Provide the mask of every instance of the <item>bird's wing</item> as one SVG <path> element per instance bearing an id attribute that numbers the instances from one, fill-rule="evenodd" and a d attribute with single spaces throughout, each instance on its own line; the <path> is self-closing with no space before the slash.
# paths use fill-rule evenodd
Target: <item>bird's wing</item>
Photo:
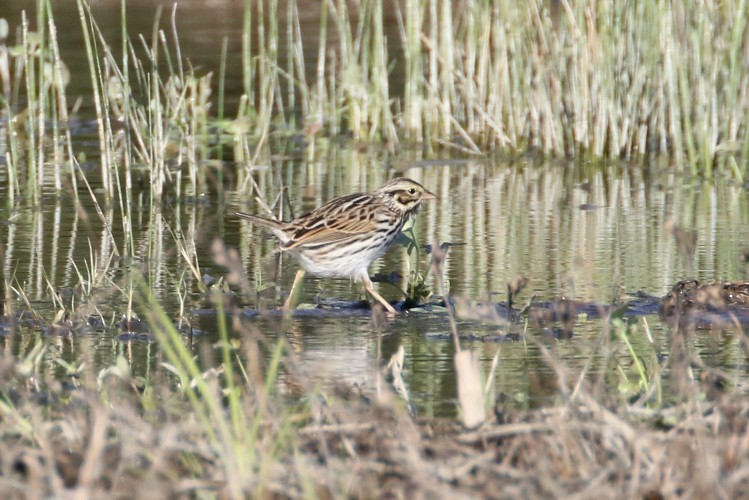
<path id="1" fill-rule="evenodd" d="M 303 246 L 341 241 L 356 235 L 373 231 L 376 227 L 374 215 L 369 207 L 365 204 L 355 204 L 356 198 L 352 196 L 349 200 L 353 203 L 340 203 L 334 206 L 324 206 L 299 219 L 300 226 L 294 233 L 290 241 L 284 245 L 284 249 L 288 250 Z"/>

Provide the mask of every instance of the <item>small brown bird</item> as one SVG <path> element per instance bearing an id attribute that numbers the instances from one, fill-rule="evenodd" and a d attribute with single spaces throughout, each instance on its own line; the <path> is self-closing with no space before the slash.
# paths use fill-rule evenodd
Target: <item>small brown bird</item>
<path id="1" fill-rule="evenodd" d="M 418 210 L 423 201 L 433 199 L 435 195 L 413 180 L 405 178 L 395 178 L 372 193 L 357 193 L 333 199 L 320 207 L 289 222 L 281 222 L 241 212 L 234 212 L 238 216 L 268 229 L 281 241 L 280 249 L 293 255 L 304 269 L 297 272 L 292 289 L 284 307 L 287 311 L 305 272 L 322 277 L 347 277 L 362 282 L 367 291 L 391 313 L 395 313 L 395 309 L 374 289 L 368 274 L 368 266 L 384 253 L 401 231 L 404 225 Z"/>

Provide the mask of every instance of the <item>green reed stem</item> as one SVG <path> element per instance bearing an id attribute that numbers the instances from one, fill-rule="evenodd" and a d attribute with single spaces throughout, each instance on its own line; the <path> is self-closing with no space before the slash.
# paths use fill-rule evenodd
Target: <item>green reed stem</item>
<path id="1" fill-rule="evenodd" d="M 252 12 L 252 0 L 244 0 L 242 38 L 242 59 L 244 95 L 252 102 L 254 102 L 252 61 L 252 25 L 253 21 Z"/>
<path id="2" fill-rule="evenodd" d="M 36 132 L 37 133 L 36 142 L 37 151 L 34 153 L 36 157 L 37 179 L 37 195 L 41 196 L 44 184 L 45 174 L 45 149 L 47 98 L 47 88 L 50 87 L 52 82 L 47 82 L 45 69 L 47 50 L 47 42 L 45 14 L 46 10 L 43 4 L 43 0 L 37 0 L 37 31 L 38 42 L 37 53 L 35 59 L 38 66 L 37 70 L 38 80 L 36 87 L 38 93 L 32 100 L 36 100 L 37 121 L 36 122 L 37 127 Z M 34 135 L 33 128 L 32 131 L 30 135 Z"/>
<path id="3" fill-rule="evenodd" d="M 35 65 L 32 59 L 32 42 L 30 38 L 28 19 L 24 10 L 22 16 L 23 50 L 23 62 L 25 69 L 25 78 L 26 92 L 28 100 L 27 117 L 28 123 L 27 130 L 29 131 L 26 151 L 27 169 L 28 174 L 27 185 L 27 189 L 34 204 L 38 204 L 40 197 L 37 175 L 37 168 L 35 163 L 37 138 L 35 135 L 37 114 L 36 111 L 38 104 L 36 97 Z"/>
<path id="4" fill-rule="evenodd" d="M 96 115 L 97 128 L 99 136 L 100 166 L 101 178 L 105 196 L 107 202 L 111 200 L 114 194 L 114 186 L 112 179 L 114 168 L 112 164 L 111 151 L 109 147 L 111 134 L 108 132 L 109 122 L 103 95 L 104 81 L 98 59 L 98 51 L 96 45 L 94 20 L 90 11 L 90 7 L 85 0 L 77 0 L 80 21 L 84 37 L 84 41 L 89 69 Z"/>
<path id="5" fill-rule="evenodd" d="M 120 34 L 122 41 L 121 53 L 122 91 L 123 98 L 122 103 L 122 115 L 127 125 L 124 130 L 124 141 L 127 154 L 123 155 L 121 164 L 124 168 L 125 187 L 124 191 L 125 199 L 123 207 L 123 197 L 119 196 L 122 218 L 123 230 L 126 240 L 124 246 L 130 255 L 135 255 L 135 241 L 133 233 L 133 215 L 132 211 L 133 203 L 132 156 L 130 152 L 132 148 L 131 126 L 133 122 L 131 106 L 130 67 L 130 62 L 128 49 L 129 37 L 127 26 L 127 17 L 126 0 L 121 0 L 120 9 L 121 29 Z M 129 286 L 128 313 L 131 312 L 133 289 L 133 284 L 131 280 Z"/>

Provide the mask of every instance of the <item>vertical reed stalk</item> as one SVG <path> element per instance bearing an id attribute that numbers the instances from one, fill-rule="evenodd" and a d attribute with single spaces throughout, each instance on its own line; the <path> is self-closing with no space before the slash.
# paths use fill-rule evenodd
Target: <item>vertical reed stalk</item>
<path id="1" fill-rule="evenodd" d="M 135 242 L 133 234 L 133 219 L 132 210 L 133 204 L 132 157 L 131 153 L 132 149 L 131 126 L 133 125 L 130 97 L 131 93 L 130 80 L 130 62 L 128 50 L 129 37 L 127 26 L 127 17 L 126 0 L 121 0 L 120 7 L 121 30 L 120 35 L 122 39 L 121 56 L 121 66 L 122 76 L 121 80 L 123 97 L 122 108 L 122 116 L 125 122 L 123 142 L 123 146 L 126 154 L 122 155 L 122 163 L 125 184 L 124 193 L 125 197 L 123 206 L 123 197 L 119 196 L 120 209 L 122 216 L 123 232 L 126 238 L 124 246 L 128 255 L 135 255 Z M 129 300 L 128 314 L 130 311 L 132 302 L 133 288 L 132 278 L 129 282 Z"/>
<path id="2" fill-rule="evenodd" d="M 243 72 L 242 72 L 244 91 L 244 95 L 252 102 L 254 102 L 252 61 L 252 24 L 253 20 L 252 13 L 252 0 L 244 0 L 242 38 L 242 64 Z"/>
<path id="3" fill-rule="evenodd" d="M 88 3 L 84 0 L 76 0 L 83 34 L 91 81 L 96 114 L 97 129 L 99 134 L 100 170 L 106 201 L 111 200 L 114 194 L 114 185 L 112 181 L 112 174 L 114 170 L 112 162 L 108 129 L 108 117 L 103 100 L 103 80 L 98 60 L 98 54 L 93 37 L 94 31 L 94 21 Z"/>
<path id="4" fill-rule="evenodd" d="M 36 109 L 38 105 L 36 98 L 37 93 L 36 88 L 36 71 L 34 63 L 32 59 L 32 52 L 37 49 L 36 44 L 30 38 L 28 19 L 25 11 L 22 11 L 23 52 L 23 66 L 25 69 L 25 80 L 27 100 L 28 140 L 26 151 L 26 157 L 28 177 L 27 182 L 27 189 L 34 204 L 37 205 L 40 198 L 39 187 L 39 179 L 37 178 L 36 149 L 37 137 L 35 137 L 37 113 Z"/>
<path id="5" fill-rule="evenodd" d="M 37 30 L 38 44 L 36 57 L 38 81 L 36 85 L 37 95 L 29 94 L 29 101 L 35 100 L 37 116 L 36 119 L 37 130 L 36 145 L 37 149 L 36 153 L 37 183 L 36 196 L 40 197 L 43 189 L 45 176 L 45 145 L 47 114 L 47 88 L 49 87 L 46 77 L 46 62 L 47 42 L 45 14 L 46 10 L 43 4 L 43 0 L 37 0 L 36 11 L 37 9 Z M 31 136 L 34 135 L 33 129 L 31 129 Z M 36 198 L 34 202 L 38 202 L 40 198 Z"/>

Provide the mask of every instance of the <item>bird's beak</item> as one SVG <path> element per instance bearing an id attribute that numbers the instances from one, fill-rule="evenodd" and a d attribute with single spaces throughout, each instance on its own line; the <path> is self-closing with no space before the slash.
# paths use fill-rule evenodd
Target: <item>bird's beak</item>
<path id="1" fill-rule="evenodd" d="M 436 198 L 435 194 L 427 190 L 425 190 L 422 196 L 422 199 L 426 201 L 427 200 L 435 199 Z"/>

